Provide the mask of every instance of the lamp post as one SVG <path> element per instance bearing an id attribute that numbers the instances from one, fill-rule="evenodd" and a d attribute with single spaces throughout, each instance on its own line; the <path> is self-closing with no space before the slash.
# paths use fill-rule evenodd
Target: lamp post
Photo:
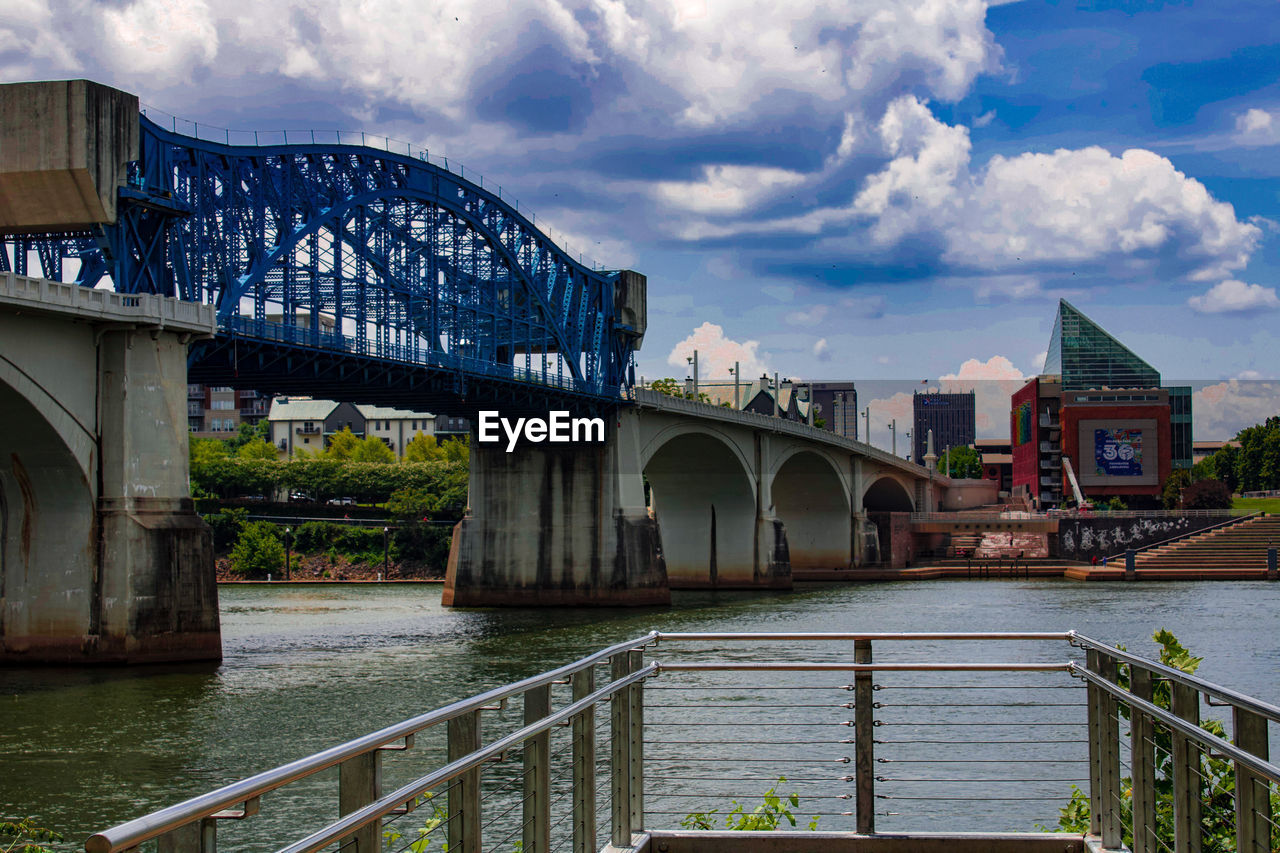
<path id="1" fill-rule="evenodd" d="M 286 581 L 291 580 L 291 528 L 286 526 L 285 531 L 286 560 L 285 571 Z"/>
<path id="2" fill-rule="evenodd" d="M 741 408 L 740 403 L 740 397 L 739 386 L 740 382 L 739 375 L 739 362 L 735 360 L 734 367 L 730 369 L 730 373 L 734 376 L 734 407 L 736 410 Z"/>
<path id="3" fill-rule="evenodd" d="M 383 528 L 384 540 L 384 578 L 389 572 L 389 528 L 385 525 Z"/>
<path id="4" fill-rule="evenodd" d="M 869 445 L 871 442 L 869 405 L 867 406 L 862 413 L 865 421 L 865 432 L 866 434 L 863 441 Z"/>
<path id="5" fill-rule="evenodd" d="M 907 448 L 907 452 L 906 457 L 907 461 L 911 461 L 912 454 L 911 433 L 909 431 L 904 433 Z"/>
<path id="6" fill-rule="evenodd" d="M 698 352 L 695 348 L 692 357 L 687 357 L 686 362 L 692 365 L 693 389 L 693 399 L 698 400 L 699 369 L 698 360 Z"/>
<path id="7" fill-rule="evenodd" d="M 891 433 L 891 451 L 892 455 L 896 456 L 896 418 L 891 420 L 891 422 L 888 426 Z"/>

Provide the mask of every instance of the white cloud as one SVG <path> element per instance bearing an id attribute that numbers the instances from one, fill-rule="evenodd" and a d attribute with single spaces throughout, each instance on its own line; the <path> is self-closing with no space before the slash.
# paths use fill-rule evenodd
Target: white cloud
<path id="1" fill-rule="evenodd" d="M 738 362 L 742 377 L 753 377 L 772 372 L 767 362 L 768 355 L 759 353 L 759 342 L 754 340 L 738 342 L 724 336 L 724 327 L 705 321 L 686 338 L 675 345 L 668 357 L 668 364 L 674 367 L 689 370 L 687 359 L 692 357 L 694 350 L 698 351 L 700 377 L 704 379 L 720 378 L 729 376 L 729 370 Z"/>
<path id="2" fill-rule="evenodd" d="M 1000 301 L 1019 301 L 1043 296 L 1044 292 L 1040 280 L 1023 276 L 998 276 L 980 278 L 973 293 L 979 302 Z"/>
<path id="3" fill-rule="evenodd" d="M 992 110 L 975 117 L 972 121 L 972 126 L 976 128 L 984 128 L 991 124 L 996 117 L 996 112 Z"/>
<path id="4" fill-rule="evenodd" d="M 661 201 L 669 206 L 703 214 L 735 214 L 740 213 L 781 189 L 797 185 L 805 180 L 804 174 L 778 168 L 722 165 L 703 166 L 703 180 L 691 182 L 659 181 L 651 186 L 650 191 Z"/>
<path id="5" fill-rule="evenodd" d="M 788 324 L 804 327 L 812 326 L 822 321 L 827 315 L 830 309 L 824 305 L 814 305 L 807 308 L 788 313 L 785 319 Z"/>
<path id="6" fill-rule="evenodd" d="M 1232 205 L 1214 200 L 1202 184 L 1176 170 L 1168 159 L 1142 149 L 1130 149 L 1117 158 L 1100 147 L 992 157 L 980 171 L 971 171 L 968 130 L 938 121 L 922 101 L 905 96 L 893 102 L 878 128 L 885 150 L 893 159 L 886 167 L 869 178 L 853 204 L 854 210 L 871 220 L 870 233 L 880 244 L 894 244 L 913 234 L 938 234 L 943 244 L 943 259 L 957 265 L 979 269 L 1006 269 L 1033 262 L 1061 266 L 1113 257 L 1139 258 L 1162 254 L 1174 256 L 1189 275 L 1200 279 L 1244 266 L 1262 236 L 1259 227 L 1237 220 Z"/>
<path id="7" fill-rule="evenodd" d="M 871 400 L 860 404 L 870 412 L 870 424 L 868 428 L 865 418 L 859 425 L 859 439 L 867 442 L 867 433 L 869 429 L 870 443 L 874 446 L 887 450 L 892 449 L 892 434 L 889 428 L 891 423 L 896 424 L 898 453 L 905 457 L 910 447 L 906 435 L 911 429 L 913 421 L 913 393 L 899 392 L 889 397 Z"/>
<path id="8" fill-rule="evenodd" d="M 841 308 L 846 309 L 844 313 L 854 316 L 874 319 L 882 317 L 885 312 L 885 299 L 883 295 L 874 294 L 869 296 L 859 297 L 844 297 L 838 302 Z"/>
<path id="9" fill-rule="evenodd" d="M 1280 111 L 1271 111 L 1259 108 L 1250 108 L 1246 112 L 1236 115 L 1233 141 L 1240 145 L 1251 146 L 1266 146 L 1280 143 Z"/>
<path id="10" fill-rule="evenodd" d="M 1047 358 L 1048 353 L 1047 350 L 1039 353 L 1032 359 L 1032 363 L 1035 374 L 1038 374 L 1043 371 Z"/>
<path id="11" fill-rule="evenodd" d="M 1020 370 L 1016 368 L 1008 358 L 1000 355 L 996 355 L 983 362 L 975 358 L 971 358 L 963 362 L 956 373 L 941 375 L 940 380 L 1019 380 L 1024 378 Z"/>
<path id="12" fill-rule="evenodd" d="M 1203 294 L 1188 299 L 1188 305 L 1199 313 L 1239 313 L 1280 308 L 1280 301 L 1275 288 L 1269 288 L 1256 284 L 1250 284 L 1234 279 L 1229 279 L 1219 283 Z"/>
<path id="13" fill-rule="evenodd" d="M 1280 414 L 1280 383 L 1268 381 L 1242 381 L 1235 379 L 1207 386 L 1193 393 L 1193 433 L 1198 440 L 1227 440 L 1232 438 L 1243 428 L 1264 422 L 1267 418 Z"/>
<path id="14" fill-rule="evenodd" d="M 814 357 L 821 362 L 826 362 L 831 360 L 832 356 L 827 339 L 821 338 L 814 343 L 812 350 Z"/>

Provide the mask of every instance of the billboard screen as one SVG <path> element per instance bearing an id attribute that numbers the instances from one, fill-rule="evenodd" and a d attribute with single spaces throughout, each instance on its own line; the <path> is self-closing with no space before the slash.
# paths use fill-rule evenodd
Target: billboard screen
<path id="1" fill-rule="evenodd" d="M 1095 475 L 1102 476 L 1142 477 L 1143 472 L 1142 429 L 1118 428 L 1116 429 L 1094 429 L 1094 455 L 1096 467 Z"/>
<path id="2" fill-rule="evenodd" d="M 1158 485 L 1161 453 L 1157 420 L 1144 418 L 1092 418 L 1079 420 L 1074 430 L 1077 439 L 1072 460 L 1080 483 L 1086 490 L 1088 486 L 1128 487 Z"/>

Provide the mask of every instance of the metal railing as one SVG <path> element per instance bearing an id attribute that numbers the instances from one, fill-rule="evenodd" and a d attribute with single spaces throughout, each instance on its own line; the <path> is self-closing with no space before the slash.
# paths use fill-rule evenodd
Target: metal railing
<path id="1" fill-rule="evenodd" d="M 1230 527 L 1243 522 L 1265 516 L 1265 512 L 1254 512 L 1240 516 L 1230 516 L 1231 510 L 1200 510 L 1198 512 L 1215 513 L 1220 513 L 1226 516 L 1223 521 L 1192 530 L 1182 532 L 1170 538 L 1131 549 L 1137 554 L 1190 538 L 1202 534 Z M 1126 550 L 1110 557 L 1113 561 L 1126 558 Z"/>
<path id="2" fill-rule="evenodd" d="M 1268 725 L 1280 721 L 1280 707 L 1074 633 L 651 633 L 539 675 L 484 693 L 96 834 L 85 843 L 88 853 L 113 853 L 155 843 L 159 850 L 271 849 L 292 853 L 321 850 L 473 853 L 632 850 L 764 849 L 759 835 L 725 832 L 725 826 L 806 829 L 812 815 L 821 831 L 806 837 L 804 850 L 846 849 L 850 835 L 899 844 L 906 833 L 921 851 L 950 850 L 963 830 L 971 851 L 977 838 L 998 839 L 1003 849 L 1083 850 L 1087 833 L 1107 850 L 1188 852 L 1206 849 L 1267 850 L 1280 841 L 1273 808 L 1280 771 L 1268 758 Z M 1068 801 L 1088 825 L 1065 833 L 1005 832 L 1011 824 L 1054 823 Z M 292 784 L 318 803 L 314 826 L 303 826 L 299 796 L 269 796 Z M 1199 722 L 1202 705 L 1230 708 L 1230 729 Z M 958 645 L 981 652 L 976 661 L 951 653 Z M 1235 848 L 1217 847 L 1228 823 Z M 337 767 L 336 788 L 319 774 Z M 1060 653 L 1083 648 L 1084 662 Z M 707 846 L 733 837 L 736 846 Z"/>
<path id="3" fill-rule="evenodd" d="M 152 294 L 123 294 L 40 278 L 18 275 L 12 272 L 0 273 L 0 302 L 46 313 L 60 313 L 107 322 L 165 328 L 212 336 L 217 330 L 215 307 Z"/>
<path id="4" fill-rule="evenodd" d="M 1170 518 L 1233 518 L 1231 509 L 1117 510 L 1098 508 L 1083 512 L 1054 510 L 1035 512 L 1026 510 L 927 512 L 915 512 L 911 514 L 911 521 L 945 521 L 987 523 L 1026 520 L 1071 520 L 1095 518 L 1115 519 Z"/>

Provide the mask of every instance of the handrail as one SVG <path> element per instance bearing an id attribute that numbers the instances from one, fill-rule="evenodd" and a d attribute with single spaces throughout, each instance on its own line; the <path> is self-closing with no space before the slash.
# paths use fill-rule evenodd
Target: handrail
<path id="1" fill-rule="evenodd" d="M 241 803 L 362 754 L 373 751 L 386 744 L 529 689 L 545 685 L 591 666 L 618 653 L 651 644 L 656 638 L 656 631 L 642 637 L 618 643 L 556 669 L 490 690 L 390 726 L 339 745 L 203 794 L 93 835 L 84 843 L 87 853 L 112 853 L 130 848 L 233 805 Z"/>
<path id="2" fill-rule="evenodd" d="M 1142 667 L 1167 679 L 1178 682 L 1252 712 L 1275 722 L 1280 722 L 1280 707 L 1271 704 L 1182 671 L 1159 662 L 1121 650 L 1071 630 L 1070 641 L 1081 648 L 1092 649 L 1121 661 Z"/>
<path id="3" fill-rule="evenodd" d="M 277 853 L 313 853 L 346 836 L 377 819 L 393 808 L 410 801 L 431 788 L 455 778 L 537 734 L 547 731 L 633 683 L 657 674 L 657 664 L 649 664 L 630 674 L 616 680 L 535 723 L 519 729 L 400 788 L 368 805 L 347 814 L 337 821 L 293 844 L 281 849 Z"/>
<path id="4" fill-rule="evenodd" d="M 885 671 L 908 672 L 1040 672 L 1071 671 L 1077 665 L 1074 661 L 1035 663 L 1009 662 L 975 663 L 948 663 L 902 662 L 897 663 L 749 662 L 717 662 L 655 663 L 660 671 L 759 671 L 874 672 Z"/>
<path id="5" fill-rule="evenodd" d="M 1232 516 L 1219 523 L 1210 525 L 1193 531 L 1188 531 L 1168 539 L 1146 545 L 1133 549 L 1135 554 L 1173 542 L 1179 541 L 1203 533 L 1220 529 L 1258 517 L 1265 516 L 1265 512 L 1256 511 L 1243 516 Z M 1115 555 L 1111 555 L 1108 559 L 1120 559 L 1125 557 L 1125 551 Z"/>
<path id="6" fill-rule="evenodd" d="M 791 641 L 802 640 L 821 640 L 842 641 L 853 640 L 922 641 L 945 640 L 1071 640 L 1079 636 L 1073 631 L 1060 632 L 886 632 L 856 633 L 834 632 L 751 633 L 747 632 L 653 632 L 656 643 L 668 642 L 717 640 L 758 642 L 773 640 Z"/>
<path id="7" fill-rule="evenodd" d="M 1125 690 L 1103 677 L 1078 664 L 1073 664 L 1072 672 L 1134 708 L 1176 730 L 1206 747 L 1226 757 L 1275 782 L 1280 782 L 1280 767 L 1238 747 L 1234 744 L 1207 731 L 1195 723 L 1181 718 L 1164 709 Z"/>

